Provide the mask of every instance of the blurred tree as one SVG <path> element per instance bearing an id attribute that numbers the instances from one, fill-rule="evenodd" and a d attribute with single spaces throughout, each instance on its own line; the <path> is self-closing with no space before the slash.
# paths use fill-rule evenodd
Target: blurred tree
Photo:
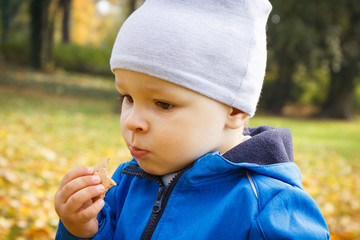
<path id="1" fill-rule="evenodd" d="M 128 0 L 128 10 L 129 8 L 128 16 L 130 15 L 139 7 L 144 3 L 144 0 Z"/>
<path id="2" fill-rule="evenodd" d="M 136 9 L 136 4 L 137 0 L 129 0 L 128 6 L 129 4 L 129 14 L 127 15 L 129 15 L 135 11 Z"/>
<path id="3" fill-rule="evenodd" d="M 326 117 L 346 119 L 350 119 L 353 114 L 353 108 L 355 89 L 359 75 L 360 69 L 360 47 L 359 43 L 360 37 L 360 3 L 358 0 L 336 1 L 332 0 L 328 3 L 328 7 L 324 18 L 327 26 L 319 26 L 326 34 L 324 45 L 327 47 L 324 50 L 330 53 L 330 57 L 329 66 L 331 79 L 328 91 L 327 98 L 322 107 L 321 116 Z"/>
<path id="4" fill-rule="evenodd" d="M 13 1 L 7 0 L 0 0 L 1 28 L 2 29 L 1 34 L 1 42 L 4 43 L 7 41 L 8 32 L 12 21 L 13 19 L 16 15 L 20 7 L 23 2 L 23 0 L 11 0 Z"/>
<path id="5" fill-rule="evenodd" d="M 269 93 L 265 98 L 263 105 L 267 110 L 277 114 L 281 113 L 284 106 L 290 101 L 296 101 L 296 87 L 293 76 L 299 64 L 303 63 L 307 66 L 310 66 L 313 58 L 317 51 L 314 51 L 319 42 L 319 37 L 311 26 L 313 15 L 309 14 L 309 10 L 313 9 L 316 4 L 311 1 L 300 2 L 292 0 L 278 0 L 272 1 L 273 9 L 269 21 L 268 28 L 268 45 L 270 52 L 269 66 L 277 71 L 277 79 L 269 84 L 265 83 L 266 90 L 264 94 Z M 305 11 L 307 13 L 305 18 L 304 16 Z"/>
<path id="6" fill-rule="evenodd" d="M 62 13 L 62 41 L 63 43 L 67 43 L 70 42 L 70 33 L 69 29 L 70 19 L 70 12 L 71 0 L 60 0 L 59 3 L 60 10 Z"/>
<path id="7" fill-rule="evenodd" d="M 51 0 L 31 0 L 30 6 L 31 26 L 31 48 L 30 46 L 31 54 L 30 52 L 31 57 L 30 61 L 32 66 L 37 69 L 43 69 L 45 62 L 45 41 L 47 36 L 48 18 L 49 7 Z"/>
<path id="8" fill-rule="evenodd" d="M 54 41 L 54 34 L 55 16 L 59 5 L 59 0 L 31 0 L 30 5 L 30 20 L 31 31 L 30 46 L 30 56 L 31 66 L 37 69 L 42 70 L 52 65 L 52 53 Z"/>
<path id="9" fill-rule="evenodd" d="M 263 105 L 269 110 L 275 113 L 281 113 L 283 106 L 289 102 L 298 100 L 296 94 L 299 87 L 294 82 L 294 75 L 299 65 L 305 66 L 309 73 L 327 64 L 331 76 L 327 99 L 322 106 L 322 116 L 341 118 L 350 118 L 352 114 L 352 107 L 356 78 L 359 74 L 360 46 L 357 42 L 360 38 L 360 1 L 356 0 L 340 1 L 330 0 L 304 1 L 300 2 L 293 0 L 272 0 L 273 9 L 268 26 L 269 46 L 270 53 L 269 65 L 272 70 L 276 71 L 277 79 L 265 84 L 266 88 Z M 321 92 L 327 89 L 320 89 Z M 270 93 L 266 96 L 266 91 Z"/>
<path id="10" fill-rule="evenodd" d="M 98 39 L 103 36 L 100 36 L 98 31 L 96 31 L 97 26 L 102 27 L 101 22 L 96 13 L 96 6 L 95 1 L 91 0 L 73 0 L 71 4 L 72 9 L 71 14 L 71 19 L 72 23 L 71 27 L 70 32 L 72 38 L 72 42 L 79 45 L 94 44 L 98 44 Z"/>

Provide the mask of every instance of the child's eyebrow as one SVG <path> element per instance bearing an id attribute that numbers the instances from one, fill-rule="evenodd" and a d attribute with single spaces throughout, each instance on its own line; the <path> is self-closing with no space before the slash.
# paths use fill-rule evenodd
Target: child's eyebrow
<path id="1" fill-rule="evenodd" d="M 165 97 L 170 97 L 168 96 L 174 97 L 178 97 L 183 95 L 181 93 L 185 91 L 180 88 L 178 88 L 170 86 L 163 86 L 156 84 L 155 85 L 151 85 L 143 86 L 143 89 L 148 92 L 152 94 L 153 94 Z"/>
<path id="2" fill-rule="evenodd" d="M 142 86 L 145 90 L 156 93 L 160 93 L 169 92 L 170 89 L 166 87 L 163 87 L 155 85 L 156 86 L 152 85 L 148 85 L 146 86 Z"/>
<path id="3" fill-rule="evenodd" d="M 178 89 L 171 86 L 159 84 L 155 83 L 156 84 L 150 83 L 152 84 L 147 83 L 142 85 L 137 86 L 137 88 L 145 91 L 157 94 L 176 94 L 178 91 Z M 118 91 L 121 90 L 126 90 L 126 84 L 120 79 L 115 79 L 115 86 Z"/>
<path id="4" fill-rule="evenodd" d="M 115 87 L 119 92 L 120 90 L 120 85 L 119 87 L 120 84 L 118 80 L 115 80 Z"/>

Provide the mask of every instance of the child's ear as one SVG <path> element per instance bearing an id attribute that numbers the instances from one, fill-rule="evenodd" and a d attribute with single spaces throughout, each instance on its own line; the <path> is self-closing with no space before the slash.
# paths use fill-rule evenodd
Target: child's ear
<path id="1" fill-rule="evenodd" d="M 227 117 L 226 126 L 231 129 L 236 129 L 242 127 L 244 127 L 249 118 L 249 115 L 240 110 L 233 107 L 230 107 L 229 112 Z"/>

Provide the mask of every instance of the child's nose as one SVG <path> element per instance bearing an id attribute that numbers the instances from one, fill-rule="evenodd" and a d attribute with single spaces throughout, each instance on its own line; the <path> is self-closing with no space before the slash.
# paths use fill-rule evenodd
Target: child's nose
<path id="1" fill-rule="evenodd" d="M 143 111 L 139 110 L 140 109 L 133 108 L 132 110 L 126 118 L 125 121 L 125 126 L 130 130 L 136 132 L 147 132 L 149 128 L 149 125 L 145 118 Z"/>

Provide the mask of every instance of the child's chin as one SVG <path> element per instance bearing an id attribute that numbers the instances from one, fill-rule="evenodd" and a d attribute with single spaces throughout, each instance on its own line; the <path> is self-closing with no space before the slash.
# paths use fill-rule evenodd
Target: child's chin
<path id="1" fill-rule="evenodd" d="M 139 165 L 141 169 L 145 171 L 147 173 L 153 175 L 158 175 L 160 176 L 166 174 L 164 170 L 163 169 L 152 166 L 149 166 L 149 164 L 147 164 L 140 160 L 137 160 Z"/>

